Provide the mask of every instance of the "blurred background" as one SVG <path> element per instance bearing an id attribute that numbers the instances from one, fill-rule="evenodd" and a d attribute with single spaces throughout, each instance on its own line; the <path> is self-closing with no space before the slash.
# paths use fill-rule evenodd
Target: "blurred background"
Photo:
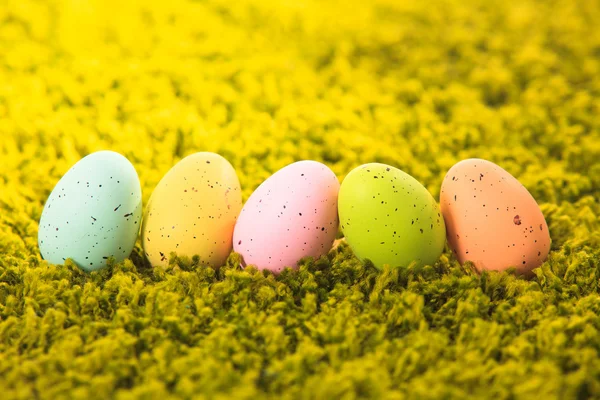
<path id="1" fill-rule="evenodd" d="M 48 193 L 57 179 L 79 158 L 101 148 L 124 153 L 139 170 L 146 200 L 159 179 L 179 158 L 197 151 L 218 151 L 238 169 L 245 197 L 271 172 L 297 159 L 324 160 L 340 177 L 363 162 L 379 161 L 400 167 L 424 183 L 436 198 L 445 171 L 458 160 L 476 155 L 497 162 L 525 183 L 535 197 L 550 201 L 573 200 L 597 190 L 600 184 L 599 100 L 600 77 L 600 8 L 597 1 L 467 1 L 441 0 L 422 2 L 390 0 L 360 1 L 221 1 L 5 0 L 0 5 L 0 174 L 10 191 L 38 199 L 38 190 Z"/>

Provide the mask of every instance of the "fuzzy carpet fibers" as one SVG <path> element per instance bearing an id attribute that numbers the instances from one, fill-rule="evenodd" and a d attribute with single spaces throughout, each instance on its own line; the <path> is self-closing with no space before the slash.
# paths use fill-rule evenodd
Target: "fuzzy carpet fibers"
<path id="1" fill-rule="evenodd" d="M 0 395 L 2 399 L 91 399 L 430 398 L 551 399 L 600 397 L 600 204 L 600 2 L 587 0 L 432 0 L 224 1 L 0 0 Z M 469 156 L 491 159 L 517 177 L 537 199 L 547 220 L 553 241 L 550 257 L 528 281 L 507 273 L 475 274 L 468 265 L 460 266 L 448 251 L 431 267 L 377 270 L 358 261 L 345 243 L 319 260 L 305 260 L 298 272 L 288 271 L 278 277 L 238 267 L 235 253 L 219 271 L 198 266 L 193 260 L 172 259 L 167 269 L 153 269 L 145 262 L 138 244 L 129 260 L 88 275 L 72 264 L 50 265 L 41 259 L 37 245 L 37 226 L 45 200 L 60 177 L 82 156 L 101 149 L 117 150 L 130 159 L 140 175 L 145 203 L 160 179 L 180 158 L 198 151 L 216 151 L 232 162 L 240 178 L 245 200 L 268 175 L 293 161 L 312 158 L 328 164 L 341 179 L 354 167 L 367 162 L 389 163 L 415 176 L 438 200 L 441 181 L 452 164 Z"/>

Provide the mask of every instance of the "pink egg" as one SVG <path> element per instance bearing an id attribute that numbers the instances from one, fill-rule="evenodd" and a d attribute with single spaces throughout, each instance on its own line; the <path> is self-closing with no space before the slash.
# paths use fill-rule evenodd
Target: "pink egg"
<path id="1" fill-rule="evenodd" d="M 243 265 L 254 265 L 261 270 L 266 269 L 278 274 L 286 267 L 296 268 L 299 260 L 308 256 L 317 258 L 325 254 L 330 250 L 338 231 L 337 201 L 340 184 L 336 176 L 327 166 L 315 161 L 301 161 L 289 165 L 278 171 L 262 183 L 250 197 L 242 209 L 234 230 L 234 250 L 243 256 Z"/>

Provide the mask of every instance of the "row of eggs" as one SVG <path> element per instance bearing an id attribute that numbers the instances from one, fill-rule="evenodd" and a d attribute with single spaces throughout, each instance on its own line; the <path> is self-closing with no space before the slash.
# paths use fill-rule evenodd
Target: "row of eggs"
<path id="1" fill-rule="evenodd" d="M 105 267 L 109 257 L 122 262 L 132 251 L 141 228 L 144 254 L 153 266 L 167 265 L 171 253 L 187 256 L 198 255 L 203 265 L 222 266 L 232 249 L 242 256 L 243 264 L 278 273 L 286 267 L 295 267 L 303 257 L 320 257 L 331 249 L 340 226 L 347 242 L 360 259 L 369 259 L 378 269 L 384 265 L 405 266 L 411 263 L 433 264 L 442 253 L 446 240 L 459 262 L 472 261 L 478 270 L 502 270 L 513 266 L 521 273 L 528 274 L 545 260 L 550 249 L 550 238 L 546 222 L 536 202 L 523 185 L 502 168 L 488 161 L 475 159 L 461 161 L 449 170 L 442 184 L 439 205 L 425 187 L 409 175 L 394 167 L 376 163 L 362 165 L 349 173 L 341 185 L 336 176 L 327 166 L 315 161 L 300 161 L 284 167 L 261 184 L 243 206 L 240 184 L 234 168 L 220 155 L 204 152 L 193 154 L 180 161 L 161 180 L 152 195 L 142 218 L 142 195 L 138 176 L 132 164 L 120 154 L 103 150 L 83 158 L 65 174 L 51 193 L 41 216 L 38 241 L 42 257 L 52 263 L 61 264 L 69 258 L 87 272 Z"/>

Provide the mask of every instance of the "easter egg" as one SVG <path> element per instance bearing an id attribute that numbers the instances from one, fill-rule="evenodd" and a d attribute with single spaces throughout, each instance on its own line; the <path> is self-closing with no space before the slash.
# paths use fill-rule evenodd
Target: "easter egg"
<path id="1" fill-rule="evenodd" d="M 301 161 L 289 165 L 278 171 L 262 183 L 251 196 L 243 208 L 234 231 L 234 250 L 242 255 L 244 266 L 251 264 L 262 270 L 269 270 L 277 274 L 286 267 L 297 268 L 297 262 L 304 257 L 318 258 L 329 251 L 335 239 L 338 229 L 337 198 L 340 185 L 336 176 L 327 166 L 315 161 Z"/>
<path id="2" fill-rule="evenodd" d="M 109 151 L 101 151 L 86 156 L 72 167 L 59 181 L 51 193 L 44 207 L 39 225 L 38 242 L 42 257 L 52 263 L 61 264 L 70 257 L 84 271 L 98 270 L 106 265 L 108 259 L 112 257 L 119 263 L 129 256 L 134 247 L 139 230 L 142 211 L 142 203 L 141 188 L 138 176 L 132 164 L 120 154 Z"/>
<path id="3" fill-rule="evenodd" d="M 342 230 L 348 243 L 359 259 L 368 259 L 378 268 L 382 268 L 385 263 L 393 267 L 406 266 L 415 260 L 419 264 L 433 264 L 442 253 L 445 242 L 445 225 L 437 203 L 427 189 L 411 176 L 396 168 L 384 164 L 373 163 L 363 165 L 351 171 L 342 182 L 339 197 L 339 213 Z"/>
<path id="4" fill-rule="evenodd" d="M 142 232 L 142 242 L 145 253 L 152 266 L 164 266 L 168 264 L 169 255 L 173 252 L 180 256 L 192 257 L 198 255 L 202 264 L 218 267 L 224 264 L 232 249 L 232 236 L 235 223 L 241 209 L 242 203 L 240 184 L 234 168 L 226 159 L 216 153 L 202 152 L 188 156 L 176 164 L 162 179 L 154 190 L 145 211 Z"/>
<path id="5" fill-rule="evenodd" d="M 460 262 L 472 261 L 478 270 L 502 270 L 515 266 L 517 271 L 526 275 L 530 274 L 532 269 L 541 265 L 549 253 L 551 241 L 547 224 L 543 215 L 535 200 L 523 185 L 504 169 L 489 161 L 478 159 L 468 159 L 458 163 L 449 170 L 443 181 L 440 198 L 442 212 L 446 223 L 448 243 Z"/>

